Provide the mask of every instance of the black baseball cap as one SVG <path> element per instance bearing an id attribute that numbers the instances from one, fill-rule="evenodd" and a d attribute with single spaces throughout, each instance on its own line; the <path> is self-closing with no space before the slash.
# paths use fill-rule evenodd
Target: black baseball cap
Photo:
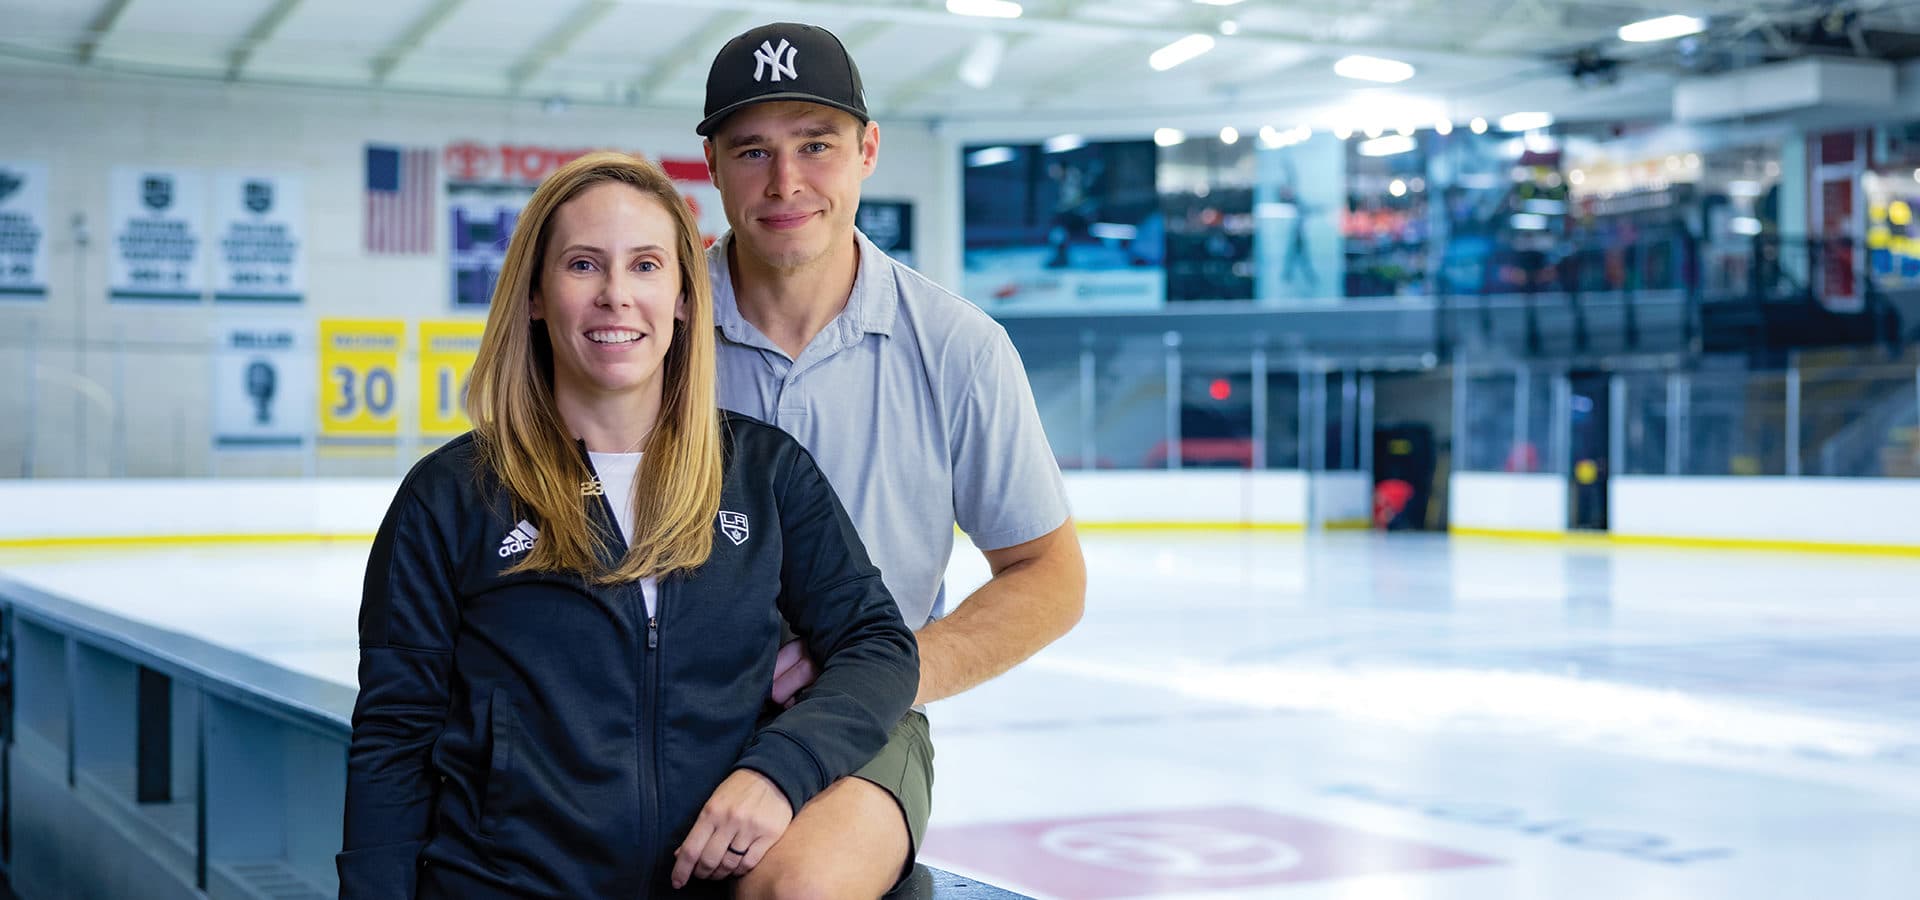
<path id="1" fill-rule="evenodd" d="M 705 116 L 696 128 L 697 134 L 708 138 L 726 116 L 755 103 L 789 100 L 817 103 L 849 112 L 865 124 L 869 122 L 859 70 L 838 37 L 821 27 L 794 23 L 774 23 L 753 28 L 729 40 L 714 58 L 706 83 Z"/>

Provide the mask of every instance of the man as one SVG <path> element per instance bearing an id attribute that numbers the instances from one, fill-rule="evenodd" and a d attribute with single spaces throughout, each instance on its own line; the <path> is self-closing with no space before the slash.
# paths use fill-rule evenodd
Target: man
<path id="1" fill-rule="evenodd" d="M 711 249 L 722 405 L 779 425 L 808 447 L 840 496 L 910 626 L 918 629 L 922 667 L 916 709 L 996 677 L 1065 633 L 1079 620 L 1084 602 L 1085 568 L 1058 470 L 1041 427 L 1023 367 L 1004 330 L 985 313 L 888 257 L 853 228 L 862 181 L 875 170 L 881 134 L 866 110 L 858 69 L 836 36 L 818 27 L 783 23 L 757 27 L 730 40 L 715 58 L 707 81 L 706 116 L 697 128 L 731 228 Z M 807 803 L 772 850 L 739 884 L 740 897 L 878 897 L 909 872 L 930 812 L 932 750 L 923 712 L 909 712 L 873 763 Z M 994 576 L 946 617 L 942 582 L 957 524 L 986 555 Z M 779 659 L 772 699 L 784 703 L 813 679 L 813 666 L 790 644 Z"/>

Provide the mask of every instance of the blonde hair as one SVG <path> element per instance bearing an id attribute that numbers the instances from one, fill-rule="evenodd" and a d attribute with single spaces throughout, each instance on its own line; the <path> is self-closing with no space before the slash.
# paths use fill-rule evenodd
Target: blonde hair
<path id="1" fill-rule="evenodd" d="M 518 509 L 537 523 L 541 533 L 529 555 L 505 571 L 570 571 L 604 585 L 694 569 L 708 561 L 720 498 L 724 464 L 715 387 L 715 349 L 711 288 L 700 231 L 690 208 L 660 167 L 646 160 L 617 152 L 587 154 L 559 168 L 542 182 L 520 215 L 502 264 L 466 400 L 483 465 L 504 483 Z M 635 480 L 633 541 L 616 569 L 608 570 L 597 554 L 597 542 L 608 537 L 593 526 L 582 484 L 594 477 L 555 403 L 552 349 L 543 322 L 537 329 L 530 313 L 556 210 L 592 186 L 622 183 L 661 203 L 675 221 L 685 320 L 677 320 L 662 366 L 663 392 L 658 421 L 642 448 L 646 452 Z"/>

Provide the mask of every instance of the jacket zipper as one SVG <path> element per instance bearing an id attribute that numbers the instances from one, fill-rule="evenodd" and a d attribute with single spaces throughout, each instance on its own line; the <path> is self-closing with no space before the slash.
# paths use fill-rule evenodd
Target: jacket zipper
<path id="1" fill-rule="evenodd" d="M 639 784 L 641 807 L 647 811 L 646 819 L 640 824 L 641 848 L 654 846 L 661 821 L 662 774 L 660 764 L 662 738 L 659 725 L 659 621 L 666 603 L 666 597 L 672 578 L 658 582 L 655 610 L 649 615 L 645 609 L 644 590 L 637 582 L 631 585 L 630 600 L 637 599 L 640 613 L 647 614 L 647 632 L 644 652 L 637 654 L 636 666 L 640 689 L 646 698 L 639 724 L 647 730 L 651 739 L 651 754 L 641 754 Z M 651 891 L 656 874 L 655 865 L 658 857 L 646 856 L 641 874 L 642 895 Z M 610 500 L 602 493 L 597 504 L 616 535 L 623 535 L 620 523 L 616 520 Z M 576 442 L 579 453 L 589 472 L 595 471 L 582 439 Z M 616 565 L 625 548 L 613 558 Z"/>
<path id="2" fill-rule="evenodd" d="M 646 687 L 649 700 L 646 726 L 651 734 L 652 751 L 648 761 L 650 778 L 642 782 L 651 786 L 648 809 L 648 827 L 657 831 L 661 826 L 661 798 L 663 791 L 661 764 L 662 740 L 660 724 L 660 687 L 659 620 L 663 613 L 675 579 L 669 577 L 660 581 L 657 587 L 655 610 L 648 620 L 647 651 L 645 655 Z M 653 873 L 649 872 L 647 885 L 652 883 Z"/>

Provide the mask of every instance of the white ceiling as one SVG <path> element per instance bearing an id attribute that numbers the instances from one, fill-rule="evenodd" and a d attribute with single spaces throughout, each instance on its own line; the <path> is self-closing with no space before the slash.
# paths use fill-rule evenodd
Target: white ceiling
<path id="1" fill-rule="evenodd" d="M 1254 0 L 1223 6 L 1189 0 L 1028 0 L 1018 20 L 967 18 L 946 12 L 941 0 L 360 0 L 0 0 L 0 63 L 274 84 L 323 85 L 357 90 L 488 96 L 698 110 L 710 57 L 727 37 L 757 23 L 802 20 L 832 28 L 854 51 L 878 117 L 935 120 L 956 132 L 1033 129 L 1174 127 L 1387 125 L 1541 109 L 1579 120 L 1664 114 L 1673 78 L 1686 76 L 1672 43 L 1628 46 L 1613 36 L 1620 24 L 1677 11 L 1712 17 L 1708 39 L 1724 47 L 1765 41 L 1786 49 L 1796 32 L 1835 8 L 1854 12 L 1863 27 L 1920 32 L 1920 5 L 1901 0 Z M 1393 57 L 1416 65 L 1416 77 L 1394 88 L 1373 88 L 1332 74 L 1332 61 L 1351 52 Z M 1567 73 L 1570 54 L 1584 46 L 1624 62 L 1617 84 L 1581 88 Z M 1214 51 L 1165 73 L 1151 70 L 1146 59 L 1154 49 L 1196 31 L 1218 37 Z M 1004 41 L 1004 56 L 989 87 L 977 90 L 958 79 L 962 60 L 989 36 Z M 1235 35 L 1221 36 L 1226 19 L 1238 26 Z"/>

